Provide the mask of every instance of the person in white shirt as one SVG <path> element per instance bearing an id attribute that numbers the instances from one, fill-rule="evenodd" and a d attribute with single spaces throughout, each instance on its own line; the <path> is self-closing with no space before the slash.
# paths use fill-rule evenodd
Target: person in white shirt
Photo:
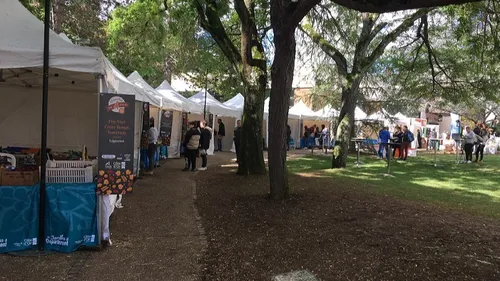
<path id="1" fill-rule="evenodd" d="M 466 127 L 466 133 L 464 137 L 465 140 L 464 149 L 466 156 L 466 163 L 471 163 L 472 161 L 472 156 L 473 148 L 477 140 L 475 133 L 469 128 L 471 127 Z"/>
<path id="2" fill-rule="evenodd" d="M 148 149 L 149 169 L 144 173 L 149 175 L 153 175 L 153 170 L 155 166 L 155 155 L 157 148 L 158 132 L 156 128 L 154 127 L 154 123 L 151 123 L 150 128 L 148 131 Z"/>

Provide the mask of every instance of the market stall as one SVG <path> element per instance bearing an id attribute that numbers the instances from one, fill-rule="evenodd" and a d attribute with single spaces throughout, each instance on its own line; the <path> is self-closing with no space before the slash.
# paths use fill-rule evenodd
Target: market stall
<path id="1" fill-rule="evenodd" d="M 169 157 L 180 157 L 180 146 L 182 142 L 183 113 L 187 113 L 189 119 L 189 116 L 198 116 L 199 121 L 202 117 L 203 111 L 202 107 L 186 98 L 175 91 L 167 81 L 163 81 L 155 90 L 163 97 L 164 101 L 162 107 L 166 109 L 163 111 L 163 120 L 168 120 L 168 122 L 164 123 L 163 130 L 167 135 L 169 130 L 171 131 L 170 139 L 170 143 L 168 151 Z"/>
<path id="2" fill-rule="evenodd" d="M 7 102 L 0 103 L 0 143 L 3 153 L 0 185 L 0 252 L 33 248 L 45 243 L 45 249 L 67 252 L 82 246 L 95 246 L 103 239 L 109 239 L 109 209 L 101 210 L 99 200 L 109 205 L 117 196 L 96 196 L 97 185 L 93 180 L 97 169 L 95 162 L 84 161 L 90 155 L 95 157 L 99 154 L 98 135 L 98 122 L 100 93 L 118 92 L 130 95 L 140 102 L 148 99 L 110 64 L 99 49 L 74 45 L 53 32 L 49 32 L 50 42 L 47 129 L 47 145 L 52 149 L 49 158 L 55 160 L 47 163 L 45 193 L 40 202 L 44 202 L 45 212 L 37 213 L 38 191 L 42 189 L 38 184 L 39 164 L 42 158 L 37 154 L 41 139 L 40 107 L 41 103 L 43 51 L 43 24 L 15 0 L 0 1 L 0 97 Z M 39 229 L 44 229 L 44 236 L 39 240 Z M 18 222 L 24 222 L 25 229 L 19 228 Z M 33 229 L 33 225 L 46 227 Z M 127 130 L 135 127 L 129 124 Z"/>
<path id="3" fill-rule="evenodd" d="M 206 101 L 206 113 L 213 114 L 214 130 L 217 132 L 218 128 L 217 120 L 221 119 L 225 126 L 225 136 L 223 139 L 223 151 L 230 151 L 233 145 L 233 137 L 235 125 L 237 119 L 241 118 L 241 113 L 239 110 L 226 106 L 216 99 L 209 93 L 204 90 L 202 90 L 188 99 L 194 102 L 203 108 Z M 213 150 L 209 149 L 208 154 L 213 153 Z M 213 139 L 216 144 L 217 138 L 216 137 L 213 137 Z"/>

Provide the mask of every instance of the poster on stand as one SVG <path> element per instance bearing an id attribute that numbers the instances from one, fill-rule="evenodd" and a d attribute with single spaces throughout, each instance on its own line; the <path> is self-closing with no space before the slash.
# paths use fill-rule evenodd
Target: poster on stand
<path id="1" fill-rule="evenodd" d="M 162 110 L 162 116 L 160 126 L 160 135 L 162 142 L 163 145 L 170 146 L 171 137 L 173 122 L 173 111 Z"/>
<path id="2" fill-rule="evenodd" d="M 134 155 L 134 141 L 135 97 L 131 95 L 105 94 L 100 94 L 99 123 L 99 156 L 98 163 L 97 194 L 126 194 L 131 192 L 134 179 L 133 173 Z"/>

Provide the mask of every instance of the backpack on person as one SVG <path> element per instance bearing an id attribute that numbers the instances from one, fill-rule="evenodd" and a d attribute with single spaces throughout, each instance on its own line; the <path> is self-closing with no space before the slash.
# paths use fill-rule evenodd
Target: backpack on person
<path id="1" fill-rule="evenodd" d="M 407 134 L 408 139 L 410 143 L 414 141 L 414 134 L 410 131 L 408 131 Z"/>

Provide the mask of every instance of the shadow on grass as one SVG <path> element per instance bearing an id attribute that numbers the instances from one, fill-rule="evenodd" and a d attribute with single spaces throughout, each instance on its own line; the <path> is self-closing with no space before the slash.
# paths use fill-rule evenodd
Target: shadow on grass
<path id="1" fill-rule="evenodd" d="M 395 177 L 386 177 L 382 175 L 387 172 L 387 162 L 370 156 L 362 156 L 361 159 L 364 164 L 358 168 L 354 166 L 355 157 L 350 156 L 348 160 L 348 167 L 344 169 L 331 169 L 331 158 L 318 155 L 309 155 L 287 161 L 290 173 L 320 177 L 329 177 L 333 179 L 332 184 L 337 183 L 341 186 L 360 188 L 365 188 L 380 193 L 410 200 L 429 202 L 470 211 L 484 215 L 495 217 L 500 217 L 500 209 L 498 205 L 500 198 L 500 156 L 489 156 L 484 159 L 488 162 L 477 164 L 455 164 L 455 155 L 439 155 L 437 159 L 438 167 L 434 167 L 434 156 L 430 155 L 413 158 L 409 158 L 406 162 L 391 161 L 391 174 Z"/>

